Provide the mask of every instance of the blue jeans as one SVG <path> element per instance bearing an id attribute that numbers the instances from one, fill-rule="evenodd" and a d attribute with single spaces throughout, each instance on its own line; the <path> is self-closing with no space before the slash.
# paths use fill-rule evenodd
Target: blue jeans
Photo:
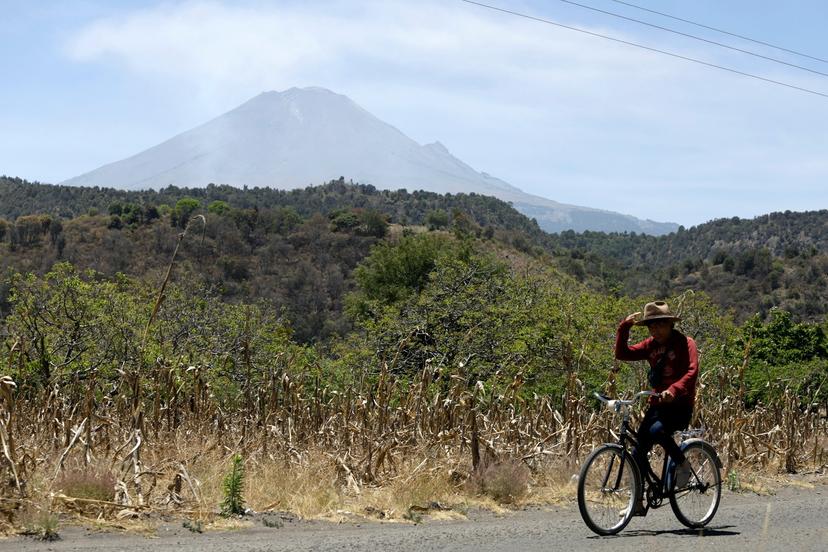
<path id="1" fill-rule="evenodd" d="M 683 463 L 685 458 L 683 453 L 672 437 L 672 433 L 687 428 L 692 414 L 692 409 L 684 405 L 654 405 L 649 407 L 635 435 L 639 445 L 633 448 L 632 454 L 641 469 L 642 479 L 647 470 L 648 463 L 647 454 L 655 444 L 660 444 L 677 465 Z"/>

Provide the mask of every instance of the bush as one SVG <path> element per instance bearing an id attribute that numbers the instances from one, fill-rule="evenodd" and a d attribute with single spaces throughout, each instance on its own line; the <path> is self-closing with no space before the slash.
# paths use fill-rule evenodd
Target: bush
<path id="1" fill-rule="evenodd" d="M 207 210 L 209 213 L 214 214 L 220 216 L 227 214 L 231 209 L 228 203 L 224 201 L 219 200 L 215 200 L 208 205 Z"/>
<path id="2" fill-rule="evenodd" d="M 377 300 L 384 304 L 391 304 L 422 290 L 428 282 L 429 274 L 435 267 L 438 256 L 450 249 L 451 245 L 445 237 L 423 234 L 403 238 L 396 244 L 382 242 L 374 247 L 369 255 L 361 265 L 357 267 L 354 273 L 361 295 L 360 299 Z"/>
<path id="3" fill-rule="evenodd" d="M 173 217 L 171 221 L 173 225 L 182 228 L 186 228 L 188 221 L 196 210 L 200 207 L 200 203 L 197 199 L 185 197 L 177 201 L 173 213 Z"/>
<path id="4" fill-rule="evenodd" d="M 24 523 L 21 534 L 33 537 L 42 541 L 52 542 L 60 539 L 59 530 L 59 519 L 57 515 L 47 510 L 43 510 L 31 517 L 28 521 Z"/>
<path id="5" fill-rule="evenodd" d="M 509 459 L 502 461 L 492 462 L 481 466 L 470 477 L 467 484 L 473 492 L 489 496 L 496 501 L 503 504 L 512 504 L 517 502 L 527 494 L 530 477 L 529 469 L 520 461 Z"/>
<path id="6" fill-rule="evenodd" d="M 77 468 L 63 472 L 57 481 L 57 486 L 65 495 L 75 498 L 91 499 L 105 501 L 112 501 L 115 496 L 116 479 L 109 471 L 103 471 L 92 468 Z"/>
<path id="7" fill-rule="evenodd" d="M 448 227 L 449 221 L 449 215 L 446 211 L 438 209 L 439 210 L 432 210 L 427 213 L 425 219 L 425 223 L 429 230 L 436 230 Z"/>

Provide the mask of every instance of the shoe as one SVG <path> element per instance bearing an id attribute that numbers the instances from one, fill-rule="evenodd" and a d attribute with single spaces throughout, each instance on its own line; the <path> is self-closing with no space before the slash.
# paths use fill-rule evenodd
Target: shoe
<path id="1" fill-rule="evenodd" d="M 634 507 L 633 516 L 646 516 L 646 509 L 644 506 L 643 502 L 637 502 Z M 628 507 L 620 511 L 618 516 L 622 518 L 626 516 L 629 509 L 629 507 Z"/>
<path id="2" fill-rule="evenodd" d="M 692 473 L 689 462 L 685 461 L 677 466 L 675 470 L 675 487 L 680 488 L 686 487 L 690 479 Z"/>

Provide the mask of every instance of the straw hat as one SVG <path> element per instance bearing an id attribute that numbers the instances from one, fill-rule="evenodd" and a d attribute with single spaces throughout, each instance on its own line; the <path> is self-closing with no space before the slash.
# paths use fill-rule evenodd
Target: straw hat
<path id="1" fill-rule="evenodd" d="M 673 314 L 670 310 L 666 302 L 662 301 L 656 301 L 645 304 L 643 318 L 634 324 L 636 325 L 647 325 L 652 322 L 660 320 L 677 321 L 681 320 L 681 318 Z"/>

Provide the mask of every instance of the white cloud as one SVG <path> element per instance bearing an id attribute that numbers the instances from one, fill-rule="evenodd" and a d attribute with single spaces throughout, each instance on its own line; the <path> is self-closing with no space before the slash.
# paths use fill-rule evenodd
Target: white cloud
<path id="1" fill-rule="evenodd" d="M 438 89 L 467 91 L 477 85 L 480 92 L 496 93 L 523 89 L 527 96 L 566 94 L 600 98 L 610 92 L 606 84 L 613 82 L 612 94 L 635 94 L 644 81 L 654 83 L 682 70 L 672 62 L 664 63 L 654 54 L 624 50 L 592 38 L 459 3 L 433 2 L 410 2 L 333 1 L 296 4 L 268 4 L 242 7 L 211 2 L 191 2 L 145 9 L 117 18 L 100 20 L 79 32 L 69 45 L 69 54 L 78 61 L 116 61 L 137 72 L 174 79 L 198 87 L 245 89 L 253 87 L 289 88 L 300 78 L 325 79 L 326 73 L 343 80 L 351 71 L 371 82 L 387 83 L 387 75 L 422 86 L 425 81 Z"/>
<path id="2" fill-rule="evenodd" d="M 98 21 L 79 31 L 66 48 L 75 61 L 112 63 L 155 83 L 187 91 L 212 117 L 263 90 L 310 85 L 324 86 L 349 95 L 370 111 L 420 141 L 442 140 L 460 159 L 528 190 L 554 199 L 649 216 L 636 198 L 655 198 L 666 206 L 665 217 L 687 224 L 711 218 L 702 214 L 710 199 L 670 206 L 671 198 L 698 182 L 740 189 L 787 180 L 793 195 L 808 193 L 828 175 L 822 152 L 828 118 L 825 101 L 647 52 L 457 2 L 332 0 L 309 2 L 191 2 L 161 5 Z M 681 44 L 682 52 L 715 61 L 713 51 L 694 52 Z M 597 28 L 598 32 L 619 36 L 618 30 Z"/>

